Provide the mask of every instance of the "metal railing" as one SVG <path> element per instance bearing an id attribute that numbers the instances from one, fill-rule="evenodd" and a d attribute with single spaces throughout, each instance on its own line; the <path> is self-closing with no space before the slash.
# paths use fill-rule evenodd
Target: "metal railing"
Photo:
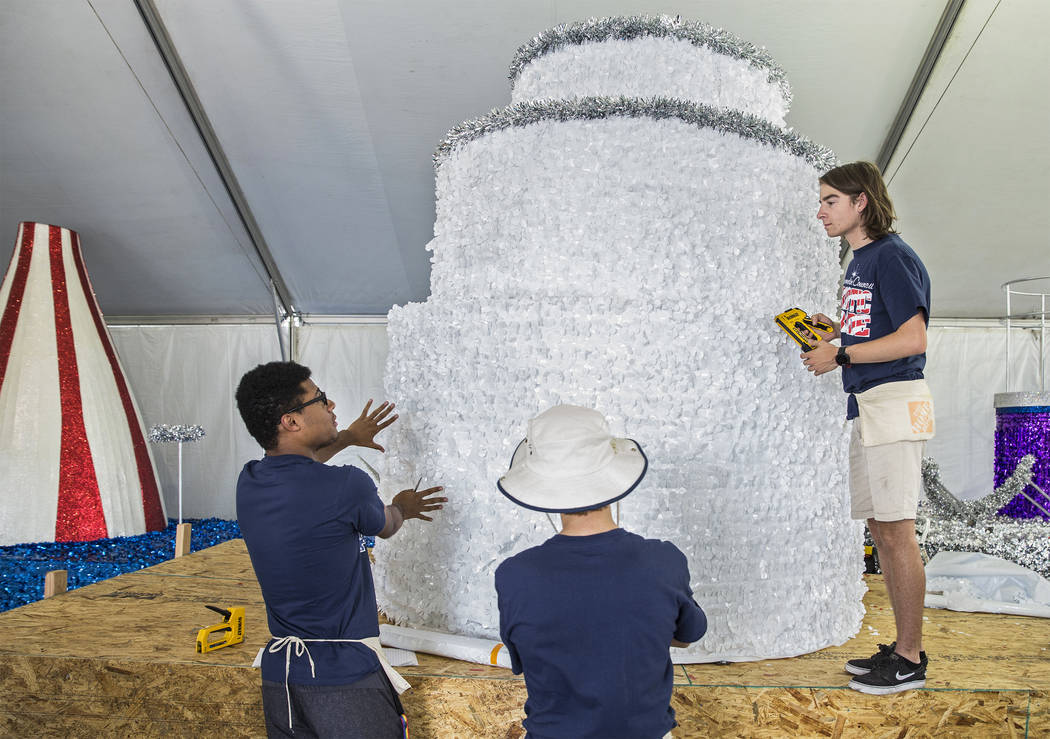
<path id="1" fill-rule="evenodd" d="M 1006 296 L 1006 319 L 1007 336 L 1006 359 L 1006 377 L 1007 391 L 1011 391 L 1010 374 L 1012 359 L 1012 341 L 1011 324 L 1013 320 L 1025 320 L 1038 319 L 1040 336 L 1039 365 L 1039 377 L 1040 391 L 1047 391 L 1045 367 L 1047 316 L 1047 300 L 1050 296 L 1050 276 L 1018 279 L 1001 284 Z M 1039 299 L 1039 310 L 1014 314 L 1011 299 L 1015 297 L 1034 297 Z M 1026 286 L 1025 291 L 1014 287 L 1022 284 Z M 1041 285 L 1032 286 L 1028 283 L 1044 283 Z"/>

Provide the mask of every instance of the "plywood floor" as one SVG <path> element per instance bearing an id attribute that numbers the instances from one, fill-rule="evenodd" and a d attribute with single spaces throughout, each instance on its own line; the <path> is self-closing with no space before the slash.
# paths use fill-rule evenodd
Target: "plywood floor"
<path id="1" fill-rule="evenodd" d="M 7 736 L 198 736 L 215 730 L 233 736 L 263 736 L 257 674 L 249 665 L 268 639 L 263 602 L 242 540 L 233 540 L 203 551 L 0 614 L 0 734 Z M 881 577 L 868 576 L 867 618 L 858 636 L 846 644 L 796 658 L 736 664 L 677 666 L 673 702 L 680 722 L 675 737 L 877 736 L 882 737 L 963 736 L 1050 736 L 1050 622 L 1043 619 L 926 610 L 926 648 L 931 660 L 926 689 L 887 697 L 866 696 L 844 688 L 850 677 L 841 669 L 845 659 L 873 652 L 875 643 L 893 639 L 892 616 Z M 404 697 L 414 737 L 520 737 L 524 683 L 507 670 L 419 654 L 420 665 L 400 670 L 414 687 Z M 193 650 L 197 629 L 219 620 L 207 605 L 246 607 L 245 643 L 200 656 Z"/>

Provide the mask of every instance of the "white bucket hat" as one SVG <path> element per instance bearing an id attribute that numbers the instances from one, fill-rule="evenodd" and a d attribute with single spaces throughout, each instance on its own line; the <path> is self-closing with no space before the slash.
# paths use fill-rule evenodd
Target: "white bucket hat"
<path id="1" fill-rule="evenodd" d="M 638 443 L 630 439 L 612 437 L 605 417 L 596 410 L 569 405 L 557 405 L 540 414 L 529 422 L 526 438 L 516 448 L 508 472 L 498 480 L 497 486 L 504 495 L 517 504 L 532 510 L 556 513 L 580 512 L 605 506 L 626 496 L 639 484 L 647 469 L 647 459 Z"/>

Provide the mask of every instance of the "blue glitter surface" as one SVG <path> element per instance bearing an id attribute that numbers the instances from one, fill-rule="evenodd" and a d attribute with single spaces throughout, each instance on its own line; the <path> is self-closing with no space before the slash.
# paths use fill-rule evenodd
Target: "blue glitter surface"
<path id="1" fill-rule="evenodd" d="M 42 599 L 45 575 L 49 570 L 66 569 L 69 590 L 173 559 L 177 521 L 169 518 L 165 530 L 140 535 L 83 542 L 43 542 L 0 547 L 0 612 Z M 237 522 L 209 518 L 183 520 L 191 524 L 191 551 L 198 551 L 241 536 Z"/>

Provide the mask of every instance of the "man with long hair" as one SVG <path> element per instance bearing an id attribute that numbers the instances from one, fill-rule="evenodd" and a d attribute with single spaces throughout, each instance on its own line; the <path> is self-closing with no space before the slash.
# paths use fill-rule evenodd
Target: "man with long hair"
<path id="1" fill-rule="evenodd" d="M 823 339 L 840 339 L 840 347 L 822 340 L 812 351 L 801 354 L 805 367 L 817 376 L 841 368 L 844 389 L 848 393 L 847 418 L 853 419 L 850 443 L 849 478 L 853 518 L 866 520 L 877 549 L 896 623 L 896 641 L 880 648 L 871 658 L 849 660 L 845 669 L 854 676 L 848 687 L 870 694 L 889 694 L 924 686 L 928 660 L 922 648 L 922 613 L 925 591 L 925 573 L 916 537 L 914 518 L 922 491 L 921 462 L 926 442 L 934 433 L 933 402 L 923 376 L 930 308 L 930 280 L 922 261 L 891 227 L 896 216 L 880 171 L 870 162 L 856 162 L 834 168 L 820 178 L 820 204 L 817 216 L 829 236 L 845 238 L 854 252 L 843 282 L 839 325 Z M 834 325 L 825 314 L 813 318 Z"/>

